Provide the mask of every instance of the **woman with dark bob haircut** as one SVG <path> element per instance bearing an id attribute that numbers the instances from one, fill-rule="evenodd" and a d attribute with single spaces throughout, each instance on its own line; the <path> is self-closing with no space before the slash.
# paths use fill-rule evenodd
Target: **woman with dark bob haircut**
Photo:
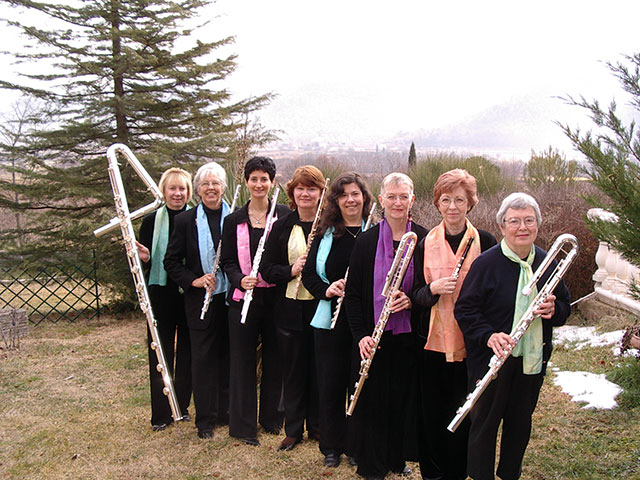
<path id="1" fill-rule="evenodd" d="M 280 445 L 279 450 L 291 450 L 302 440 L 305 424 L 310 439 L 319 439 L 318 394 L 314 360 L 313 331 L 310 325 L 316 303 L 310 292 L 302 285 L 297 289 L 298 280 L 307 259 L 306 246 L 325 183 L 325 179 L 320 170 L 313 166 L 303 166 L 296 169 L 286 188 L 293 211 L 276 222 L 269 236 L 259 271 L 266 282 L 275 284 L 275 310 L 279 313 L 275 317 L 276 335 L 282 363 L 284 384 L 285 436 Z"/>
<path id="2" fill-rule="evenodd" d="M 303 274 L 304 285 L 319 302 L 311 323 L 314 328 L 314 339 L 319 391 L 320 433 L 319 448 L 325 456 L 324 465 L 328 467 L 338 467 L 342 452 L 352 456 L 347 433 L 346 402 L 351 384 L 352 362 L 355 349 L 345 312 L 342 308 L 333 330 L 330 325 L 337 299 L 344 295 L 345 285 L 344 279 L 355 240 L 362 230 L 371 207 L 372 199 L 365 182 L 358 173 L 348 172 L 338 177 L 331 185 L 318 233 L 311 248 Z"/>
<path id="3" fill-rule="evenodd" d="M 419 460 L 422 477 L 429 479 L 445 478 L 455 480 L 466 478 L 467 441 L 470 422 L 463 423 L 454 433 L 450 433 L 446 428 L 456 409 L 465 400 L 467 385 L 466 354 L 464 338 L 453 313 L 454 305 L 465 277 L 472 263 L 481 253 L 496 244 L 496 239 L 488 232 L 476 229 L 466 216 L 478 202 L 476 179 L 464 169 L 455 169 L 441 174 L 434 187 L 433 202 L 442 217 L 442 222 L 431 230 L 415 251 L 415 255 L 417 278 L 413 293 L 416 303 L 427 308 L 419 323 L 420 346 L 419 391 L 420 413 Z M 468 247 L 458 278 L 451 275 Z"/>
<path id="4" fill-rule="evenodd" d="M 264 233 L 267 217 L 271 207 L 270 192 L 275 183 L 276 167 L 271 158 L 256 156 L 247 161 L 244 170 L 245 184 L 249 190 L 250 198 L 246 205 L 226 217 L 224 222 L 221 264 L 231 284 L 227 299 L 229 304 L 230 382 L 229 434 L 252 446 L 258 445 L 257 428 L 258 422 L 267 433 L 278 434 L 282 428 L 283 412 L 279 410 L 282 392 L 282 376 L 276 341 L 274 319 L 274 285 L 265 282 L 260 274 L 256 277 L 250 275 L 259 242 Z M 262 345 L 262 375 L 260 381 L 260 399 L 258 412 L 256 370 L 256 349 L 260 340 Z M 241 315 L 246 291 L 253 289 L 253 298 L 244 324 L 241 323 Z M 285 216 L 290 210 L 284 205 L 276 205 L 274 215 L 276 219 Z"/>

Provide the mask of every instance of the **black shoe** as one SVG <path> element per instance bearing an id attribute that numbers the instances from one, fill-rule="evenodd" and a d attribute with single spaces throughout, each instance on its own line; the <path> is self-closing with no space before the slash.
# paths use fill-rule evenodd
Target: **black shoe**
<path id="1" fill-rule="evenodd" d="M 289 451 L 293 449 L 299 442 L 300 444 L 301 438 L 299 437 L 294 437 L 286 436 L 282 441 L 278 449 L 279 450 Z"/>
<path id="2" fill-rule="evenodd" d="M 171 423 L 172 422 L 168 422 L 164 423 L 161 423 L 152 425 L 152 430 L 157 432 L 158 431 L 162 431 L 166 429 Z"/>
<path id="3" fill-rule="evenodd" d="M 403 468 L 399 470 L 393 470 L 392 468 L 392 472 L 398 475 L 405 476 L 410 476 L 412 473 L 412 471 L 410 467 L 405 464 Z"/>
<path id="4" fill-rule="evenodd" d="M 356 458 L 352 456 L 349 456 L 348 458 L 348 462 L 350 466 L 355 467 L 359 466 L 358 465 Z"/>
<path id="5" fill-rule="evenodd" d="M 247 438 L 242 438 L 242 441 L 246 444 L 252 446 L 259 446 L 260 444 L 259 440 L 255 437 L 245 437 Z"/>
<path id="6" fill-rule="evenodd" d="M 199 438 L 204 439 L 208 439 L 213 438 L 213 431 L 211 430 L 198 430 L 198 432 L 197 434 Z"/>
<path id="7" fill-rule="evenodd" d="M 339 466 L 341 459 L 341 455 L 333 453 L 328 453 L 325 457 L 324 462 L 324 466 L 334 468 Z"/>

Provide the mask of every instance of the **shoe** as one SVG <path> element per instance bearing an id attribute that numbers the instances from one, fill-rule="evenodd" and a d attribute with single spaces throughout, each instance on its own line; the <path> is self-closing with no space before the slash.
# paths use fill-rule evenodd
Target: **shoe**
<path id="1" fill-rule="evenodd" d="M 299 437 L 294 437 L 286 436 L 282 441 L 278 449 L 279 450 L 289 451 L 293 449 L 299 442 L 300 444 L 301 438 Z"/>
<path id="2" fill-rule="evenodd" d="M 355 467 L 359 466 L 358 465 L 356 458 L 352 456 L 349 456 L 348 458 L 348 462 L 350 466 Z"/>
<path id="3" fill-rule="evenodd" d="M 182 421 L 186 422 L 190 422 L 192 419 L 189 413 L 185 413 L 182 418 Z"/>
<path id="4" fill-rule="evenodd" d="M 161 423 L 152 425 L 152 430 L 157 432 L 158 431 L 162 431 L 166 429 L 172 422 L 167 422 L 165 423 Z"/>
<path id="5" fill-rule="evenodd" d="M 263 425 L 263 429 L 265 432 L 266 433 L 274 435 L 279 435 L 281 432 L 281 426 L 269 427 L 264 427 Z"/>
<path id="6" fill-rule="evenodd" d="M 324 462 L 324 466 L 334 468 L 339 466 L 341 459 L 341 455 L 333 453 L 328 453 L 325 457 Z"/>
<path id="7" fill-rule="evenodd" d="M 320 434 L 316 432 L 310 431 L 307 434 L 309 440 L 318 441 L 320 440 Z"/>
<path id="8" fill-rule="evenodd" d="M 410 467 L 405 464 L 403 468 L 399 470 L 392 470 L 392 472 L 398 475 L 405 476 L 410 476 L 412 473 L 412 471 Z"/>
<path id="9" fill-rule="evenodd" d="M 255 446 L 259 446 L 260 444 L 259 440 L 255 437 L 244 437 L 246 438 L 242 438 L 242 440 L 246 445 Z"/>
<path id="10" fill-rule="evenodd" d="M 198 430 L 198 432 L 197 434 L 199 438 L 204 439 L 209 439 L 213 437 L 213 431 L 211 430 Z"/>

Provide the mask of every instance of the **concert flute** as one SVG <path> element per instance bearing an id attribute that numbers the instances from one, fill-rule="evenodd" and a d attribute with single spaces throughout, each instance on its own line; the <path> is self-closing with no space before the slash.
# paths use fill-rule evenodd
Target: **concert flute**
<path id="1" fill-rule="evenodd" d="M 110 146 L 107 151 L 108 167 L 108 172 L 113 193 L 117 216 L 106 225 L 97 229 L 93 232 L 96 237 L 103 235 L 119 226 L 124 240 L 129 267 L 132 275 L 140 307 L 146 318 L 151 338 L 150 348 L 155 352 L 157 360 L 157 370 L 161 375 L 164 386 L 163 392 L 167 397 L 174 421 L 179 421 L 183 419 L 169 368 L 167 364 L 156 321 L 153 313 L 147 288 L 143 275 L 142 265 L 135 242 L 135 234 L 132 223 L 132 219 L 156 210 L 163 205 L 162 194 L 155 183 L 132 152 L 126 145 L 117 143 Z M 155 198 L 155 202 L 130 213 L 117 157 L 119 152 L 133 168 L 146 185 Z"/>
<path id="2" fill-rule="evenodd" d="M 265 223 L 265 228 L 258 245 L 253 261 L 251 270 L 249 274 L 250 277 L 257 277 L 262 255 L 264 251 L 268 235 L 274 219 L 276 205 L 280 189 L 279 184 L 275 189 L 273 194 L 271 207 Z M 249 308 L 253 298 L 254 287 L 252 289 L 245 291 L 243 305 L 241 312 L 241 324 L 245 323 Z"/>
<path id="3" fill-rule="evenodd" d="M 469 239 L 464 251 L 463 251 L 462 255 L 459 260 L 454 269 L 451 276 L 455 278 L 456 279 L 458 279 L 464 261 L 467 255 L 474 240 L 474 236 L 471 236 Z"/>
<path id="4" fill-rule="evenodd" d="M 201 322 L 205 317 L 210 303 L 212 299 L 213 294 L 213 290 L 208 290 L 207 288 L 205 295 L 200 317 Z M 211 274 L 215 277 L 219 268 L 220 257 L 221 255 L 222 240 L 220 238 L 216 252 L 216 256 L 212 270 Z M 241 187 L 239 183 L 235 190 L 234 195 L 230 209 L 230 213 L 233 213 L 239 194 Z"/>
<path id="5" fill-rule="evenodd" d="M 321 214 L 324 208 L 327 190 L 328 190 L 330 179 L 326 178 L 324 187 L 319 203 L 314 220 L 312 224 L 311 230 L 307 239 L 307 243 L 305 253 L 305 255 L 308 254 L 315 236 L 318 227 Z M 302 281 L 302 272 L 300 272 L 297 277 L 296 280 L 294 299 L 297 298 L 301 285 Z"/>
<path id="6" fill-rule="evenodd" d="M 344 299 L 344 294 L 338 298 L 336 302 L 336 307 L 331 320 L 331 324 L 330 329 L 334 329 L 336 323 L 339 316 Z M 375 211 L 377 204 L 378 203 L 374 202 L 370 210 L 370 212 L 363 229 L 363 232 L 369 229 L 371 225 L 373 219 L 373 215 Z M 349 271 L 348 266 L 344 278 L 345 285 L 348 278 L 348 273 Z"/>

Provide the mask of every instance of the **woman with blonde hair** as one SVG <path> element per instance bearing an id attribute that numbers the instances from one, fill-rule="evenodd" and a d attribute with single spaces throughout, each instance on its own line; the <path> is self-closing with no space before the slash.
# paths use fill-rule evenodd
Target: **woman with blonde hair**
<path id="1" fill-rule="evenodd" d="M 455 169 L 441 174 L 434 186 L 433 203 L 443 217 L 441 223 L 432 229 L 416 249 L 416 268 L 420 273 L 414 286 L 413 297 L 416 303 L 428 309 L 419 323 L 419 333 L 422 338 L 419 368 L 419 401 L 420 407 L 419 460 L 422 477 L 426 479 L 441 479 L 462 480 L 466 478 L 467 441 L 469 426 L 468 420 L 452 434 L 446 428 L 457 407 L 463 403 L 467 387 L 466 354 L 464 338 L 453 313 L 454 305 L 465 277 L 472 263 L 481 253 L 496 244 L 495 238 L 488 232 L 476 229 L 466 216 L 478 202 L 476 179 L 465 170 Z M 451 275 L 464 257 L 458 276 Z"/>
<path id="2" fill-rule="evenodd" d="M 192 389 L 191 378 L 191 353 L 184 309 L 184 296 L 175 282 L 167 276 L 163 263 L 170 236 L 173 230 L 175 216 L 186 209 L 192 195 L 191 176 L 187 171 L 179 168 L 170 168 L 163 173 L 158 186 L 164 197 L 165 205 L 144 217 L 139 233 L 138 252 L 146 272 L 146 277 L 151 306 L 156 320 L 158 332 L 169 369 L 173 375 L 174 385 L 179 406 L 185 420 L 190 419 L 188 412 Z M 149 339 L 148 348 L 152 415 L 151 422 L 154 431 L 162 431 L 173 422 L 167 397 L 163 394 L 164 384 L 161 374 L 157 370 L 157 355 L 151 348 L 151 340 L 150 333 L 147 329 Z"/>
<path id="3" fill-rule="evenodd" d="M 298 278 L 301 274 L 307 258 L 306 245 L 325 185 L 325 179 L 320 170 L 313 166 L 303 166 L 296 169 L 286 188 L 292 212 L 281 218 L 274 224 L 268 239 L 259 271 L 266 282 L 274 284 L 276 334 L 282 365 L 284 386 L 285 436 L 280 445 L 279 450 L 292 450 L 301 440 L 306 426 L 309 438 L 315 440 L 319 439 L 318 395 L 314 357 L 313 328 L 309 325 L 317 306 L 313 297 L 302 284 L 297 288 Z"/>

